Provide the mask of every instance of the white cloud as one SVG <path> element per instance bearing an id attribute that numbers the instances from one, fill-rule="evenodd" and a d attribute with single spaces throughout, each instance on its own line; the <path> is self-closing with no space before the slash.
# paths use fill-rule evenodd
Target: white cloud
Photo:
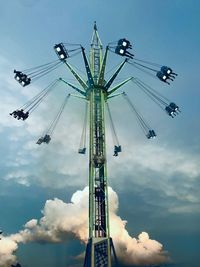
<path id="1" fill-rule="evenodd" d="M 200 177 L 200 167 L 199 163 L 200 159 L 198 155 L 192 155 L 184 151 L 164 146 L 159 146 L 156 144 L 141 144 L 134 143 L 127 145 L 126 150 L 127 148 L 126 154 L 120 155 L 120 159 L 116 160 L 121 162 L 118 165 L 115 160 L 111 160 L 110 165 L 111 173 L 113 178 L 118 179 L 117 182 L 125 190 L 128 182 L 133 183 L 145 188 L 149 188 L 161 193 L 167 197 L 174 197 L 180 201 L 194 203 L 200 202 L 200 197 L 197 191 L 195 190 L 196 184 Z"/>
<path id="2" fill-rule="evenodd" d="M 199 203 L 197 204 L 192 204 L 182 205 L 178 205 L 172 206 L 169 210 L 169 212 L 174 213 L 181 214 L 185 214 L 196 213 L 196 214 L 200 212 L 199 207 Z"/>
<path id="3" fill-rule="evenodd" d="M 16 256 L 12 254 L 17 250 L 18 246 L 17 243 L 10 238 L 8 237 L 2 237 L 0 240 L 0 267 L 10 267 L 12 263 L 13 264 L 16 263 Z"/>
<path id="4" fill-rule="evenodd" d="M 8 245 L 9 249 L 6 250 L 6 259 L 9 259 L 13 257 L 13 252 L 15 252 L 19 243 L 35 242 L 44 243 L 59 243 L 75 237 L 86 244 L 88 237 L 88 195 L 89 197 L 88 186 L 81 191 L 80 190 L 74 193 L 70 203 L 66 203 L 56 197 L 54 200 L 47 200 L 43 210 L 43 216 L 40 220 L 32 219 L 24 225 L 24 230 L 4 238 L 0 243 L 5 245 L 5 240 L 11 241 Z M 149 264 L 160 264 L 169 261 L 169 257 L 163 249 L 162 244 L 155 240 L 150 239 L 149 234 L 143 231 L 137 238 L 131 236 L 126 229 L 126 221 L 122 220 L 117 214 L 118 206 L 118 195 L 109 187 L 111 235 L 114 241 L 114 242 L 118 257 L 125 263 L 131 265 L 135 264 L 143 266 Z M 4 248 L 0 246 L 0 255 L 4 255 Z"/>
<path id="5" fill-rule="evenodd" d="M 185 175 L 192 179 L 200 175 L 199 157 L 191 155 L 183 151 L 178 150 L 171 147 L 161 146 L 154 144 L 148 144 L 144 145 L 135 143 L 133 143 L 126 146 L 127 150 L 126 155 L 123 155 L 120 160 L 121 160 L 122 164 L 126 164 L 126 166 L 130 166 L 133 164 L 146 169 L 158 172 L 162 175 L 163 174 L 168 176 L 173 175 L 177 173 Z"/>

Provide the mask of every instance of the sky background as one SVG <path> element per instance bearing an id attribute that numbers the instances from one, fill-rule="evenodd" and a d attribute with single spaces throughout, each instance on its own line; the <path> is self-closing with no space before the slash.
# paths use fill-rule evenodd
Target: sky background
<path id="1" fill-rule="evenodd" d="M 112 100 L 110 106 L 123 152 L 117 157 L 112 157 L 113 147 L 109 126 L 107 136 L 108 146 L 107 150 L 108 160 L 109 183 L 119 196 L 119 216 L 128 222 L 126 227 L 131 236 L 136 236 L 143 231 L 148 232 L 152 239 L 159 241 L 169 253 L 175 266 L 188 267 L 199 267 L 200 213 L 200 164 L 200 149 L 199 66 L 200 58 L 199 54 L 200 40 L 199 30 L 200 22 L 200 2 L 196 0 L 169 0 L 165 1 L 151 0 L 128 0 L 124 2 L 117 0 L 52 1 L 44 0 L 0 0 L 0 102 L 0 148 L 1 152 L 0 165 L 0 228 L 7 234 L 15 233 L 22 229 L 24 224 L 32 218 L 39 219 L 46 200 L 56 197 L 68 203 L 73 193 L 84 188 L 87 184 L 87 156 L 78 155 L 77 150 L 79 145 L 83 118 L 84 104 L 77 99 L 72 99 L 67 106 L 50 144 L 38 146 L 34 144 L 47 127 L 66 94 L 66 87 L 61 87 L 24 122 L 15 120 L 8 113 L 22 105 L 54 79 L 61 76 L 70 82 L 73 77 L 64 66 L 57 71 L 29 86 L 22 88 L 13 78 L 13 68 L 21 70 L 48 62 L 57 58 L 52 46 L 58 42 L 81 43 L 88 51 L 95 19 L 104 48 L 110 42 L 126 37 L 133 45 L 133 52 L 137 58 L 171 66 L 179 76 L 169 86 L 137 70 L 131 66 L 126 66 L 121 73 L 120 80 L 132 76 L 138 77 L 179 105 L 182 113 L 173 120 L 156 106 L 131 83 L 123 87 L 159 136 L 154 140 L 147 140 L 143 134 L 129 108 L 120 97 Z M 75 266 L 73 258 L 85 249 L 77 240 L 71 239 L 63 244 L 43 244 L 31 243 L 19 246 L 17 254 L 20 263 L 25 267 L 60 266 Z M 108 71 L 122 61 L 120 57 L 110 53 L 108 60 Z M 79 56 L 69 61 L 80 69 L 84 70 L 81 57 Z"/>

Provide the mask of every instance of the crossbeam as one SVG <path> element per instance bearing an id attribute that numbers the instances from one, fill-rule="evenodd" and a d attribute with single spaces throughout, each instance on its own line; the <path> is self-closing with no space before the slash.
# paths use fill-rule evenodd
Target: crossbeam
<path id="1" fill-rule="evenodd" d="M 86 96 L 86 93 L 81 90 L 74 85 L 66 81 L 62 78 L 59 78 L 59 80 L 63 82 L 72 88 L 76 91 L 84 96 Z"/>
<path id="2" fill-rule="evenodd" d="M 74 76 L 79 83 L 83 88 L 85 90 L 87 90 L 88 87 L 86 83 L 74 69 L 66 60 L 64 61 L 66 65 Z"/>
<path id="3" fill-rule="evenodd" d="M 105 90 L 108 90 L 112 84 L 113 82 L 116 78 L 119 73 L 127 61 L 127 59 L 125 59 L 120 65 L 113 75 L 110 79 L 105 86 Z"/>

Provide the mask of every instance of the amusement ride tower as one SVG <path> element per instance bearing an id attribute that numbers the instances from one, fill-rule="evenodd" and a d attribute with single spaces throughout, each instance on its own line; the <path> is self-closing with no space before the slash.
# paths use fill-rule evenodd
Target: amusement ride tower
<path id="1" fill-rule="evenodd" d="M 70 50 L 66 48 L 64 43 L 55 44 L 54 49 L 59 59 L 58 61 L 45 64 L 22 72 L 14 70 L 15 78 L 23 87 L 28 85 L 35 79 L 42 77 L 62 64 L 66 65 L 80 86 L 80 88 L 73 84 L 61 78 L 52 83 L 26 104 L 17 110 L 9 114 L 15 118 L 25 120 L 29 117 L 30 113 L 36 108 L 55 86 L 58 82 L 62 82 L 70 87 L 78 93 L 78 95 L 73 95 L 85 100 L 89 109 L 89 236 L 85 254 L 84 267 L 108 267 L 117 266 L 117 259 L 112 239 L 110 235 L 109 216 L 108 182 L 106 152 L 105 115 L 105 108 L 107 107 L 109 116 L 111 121 L 111 126 L 115 132 L 108 104 L 110 98 L 120 95 L 124 96 L 135 115 L 143 131 L 148 139 L 156 137 L 154 130 L 152 130 L 125 93 L 114 93 L 127 82 L 131 81 L 166 112 L 171 117 L 176 116 L 180 110 L 176 104 L 170 101 L 152 88 L 137 78 L 131 77 L 112 87 L 112 85 L 123 66 L 127 63 L 146 72 L 155 72 L 158 79 L 168 84 L 168 80 L 173 81 L 177 74 L 173 72 L 171 68 L 153 63 L 137 59 L 128 50 L 132 48 L 130 42 L 124 38 L 119 40 L 115 46 L 108 45 L 103 53 L 102 44 L 98 34 L 96 23 L 95 22 L 92 38 L 90 52 L 88 60 L 83 47 L 77 44 L 78 48 Z M 113 52 L 125 58 L 111 77 L 107 81 L 105 78 L 105 73 L 108 51 L 114 50 Z M 82 79 L 73 66 L 69 64 L 68 59 L 71 53 L 79 50 L 82 54 L 87 76 L 87 80 Z M 47 131 L 45 136 L 40 138 L 37 142 L 39 146 L 42 142 L 47 144 L 52 140 L 50 136 L 53 132 L 68 100 L 68 95 Z M 114 157 L 121 151 L 121 147 L 117 141 L 114 146 Z M 85 154 L 86 150 L 85 145 L 79 149 L 79 154 Z M 87 129 L 84 127 L 84 134 Z M 160 70 L 155 69 L 159 66 Z"/>

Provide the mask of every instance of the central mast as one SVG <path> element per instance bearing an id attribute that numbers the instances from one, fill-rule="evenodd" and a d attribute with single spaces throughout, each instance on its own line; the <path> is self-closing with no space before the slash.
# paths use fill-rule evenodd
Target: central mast
<path id="1" fill-rule="evenodd" d="M 120 64 L 108 81 L 104 79 L 107 58 L 109 47 L 107 46 L 103 56 L 102 45 L 97 30 L 96 22 L 95 22 L 92 38 L 90 52 L 89 63 L 84 49 L 81 45 L 81 49 L 87 75 L 87 81 L 83 80 L 71 65 L 65 60 L 68 56 L 62 43 L 55 45 L 56 52 L 61 58 L 79 83 L 81 85 L 82 89 L 60 78 L 60 80 L 82 95 L 78 98 L 82 98 L 88 102 L 90 114 L 89 125 L 90 129 L 89 138 L 89 237 L 86 250 L 84 265 L 84 267 L 112 267 L 111 254 L 111 250 L 113 254 L 116 264 L 117 260 L 112 240 L 110 236 L 108 198 L 108 186 L 107 167 L 106 152 L 105 129 L 105 105 L 110 98 L 115 96 L 114 92 L 118 90 L 118 89 L 133 78 L 131 77 L 118 84 L 111 88 L 110 88 L 119 73 L 127 61 L 127 58 Z M 81 148 L 78 153 L 85 154 L 86 148 Z M 120 146 L 115 146 L 116 152 L 117 153 L 121 151 Z"/>
<path id="2" fill-rule="evenodd" d="M 88 62 L 84 47 L 76 44 L 71 44 L 79 47 L 74 49 L 67 49 L 64 43 L 59 43 L 54 45 L 54 49 L 58 57 L 61 62 L 52 62 L 33 68 L 26 70 L 26 73 L 20 71 L 14 70 L 15 78 L 23 87 L 29 85 L 33 79 L 40 78 L 64 63 L 80 85 L 77 86 L 61 78 L 57 79 L 29 101 L 23 107 L 13 111 L 10 115 L 19 120 L 26 120 L 29 116 L 29 112 L 36 108 L 60 80 L 79 94 L 69 94 L 66 98 L 62 106 L 44 137 L 39 138 L 37 144 L 45 143 L 48 144 L 51 139 L 49 133 L 53 131 L 64 109 L 66 102 L 70 95 L 83 100 L 87 103 L 85 114 L 84 125 L 81 140 L 81 145 L 77 153 L 85 154 L 86 150 L 85 143 L 88 105 L 90 112 L 90 120 L 89 125 L 90 129 L 89 138 L 89 236 L 85 256 L 84 267 L 114 267 L 114 262 L 118 265 L 116 256 L 112 240 L 110 236 L 108 199 L 108 186 L 105 131 L 105 116 L 104 111 L 106 106 L 108 113 L 114 138 L 114 156 L 118 156 L 118 154 L 121 150 L 115 131 L 108 103 L 111 98 L 121 95 L 126 99 L 129 105 L 134 112 L 143 131 L 148 139 L 154 138 L 156 134 L 145 121 L 125 93 L 116 93 L 118 89 L 130 81 L 132 81 L 163 109 L 172 118 L 180 112 L 179 107 L 173 102 L 170 103 L 166 98 L 136 77 L 130 77 L 116 85 L 112 85 L 121 70 L 128 61 L 132 65 L 142 70 L 141 67 L 149 70 L 155 72 L 157 77 L 162 81 L 169 84 L 168 80 L 173 81 L 177 75 L 172 69 L 166 66 L 162 66 L 158 72 L 155 68 L 158 64 L 138 59 L 131 61 L 135 56 L 127 50 L 133 48 L 128 40 L 124 38 L 120 39 L 115 46 L 107 46 L 103 56 L 102 46 L 95 23 L 92 37 L 90 53 Z M 125 58 L 119 65 L 109 79 L 105 80 L 105 72 L 107 56 L 109 50 Z M 73 52 L 77 53 L 78 50 L 82 52 L 83 59 L 87 75 L 87 80 L 83 79 L 69 63 L 67 59 L 75 55 Z M 111 261 L 111 253 L 113 257 L 114 261 Z"/>
<path id="3" fill-rule="evenodd" d="M 89 165 L 89 238 L 87 251 L 86 253 L 85 266 L 111 266 L 110 239 L 109 223 L 108 198 L 107 171 L 105 137 L 105 128 L 104 109 L 106 98 L 105 90 L 103 84 L 99 83 L 99 79 L 102 67 L 102 45 L 97 30 L 96 24 L 95 22 L 90 51 L 90 67 L 93 81 L 88 92 L 88 98 L 90 105 L 90 142 Z"/>

